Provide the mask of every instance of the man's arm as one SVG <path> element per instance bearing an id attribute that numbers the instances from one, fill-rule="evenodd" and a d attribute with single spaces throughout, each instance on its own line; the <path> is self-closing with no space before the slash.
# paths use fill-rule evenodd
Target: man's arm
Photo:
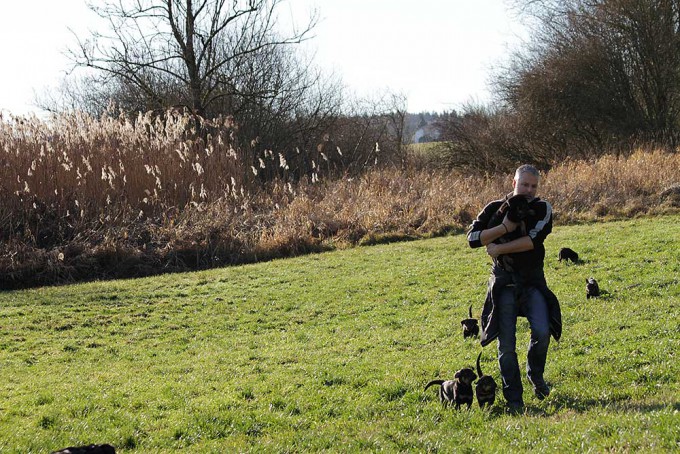
<path id="1" fill-rule="evenodd" d="M 496 201 L 490 203 L 481 211 L 473 222 L 467 235 L 467 239 L 470 247 L 475 248 L 484 246 L 502 236 L 508 231 L 514 230 L 507 224 L 505 228 L 502 224 L 488 228 L 489 222 L 501 203 L 500 201 Z"/>
<path id="2" fill-rule="evenodd" d="M 527 235 L 503 244 L 497 244 L 493 243 L 486 245 L 487 252 L 491 257 L 495 258 L 501 255 L 523 252 L 533 250 L 537 245 L 542 244 L 545 239 L 552 229 L 552 206 L 546 201 L 540 201 L 534 207 L 536 217 L 532 225 L 528 226 L 528 231 Z M 512 231 L 518 225 L 510 222 L 506 217 L 503 222 L 512 226 Z"/>
<path id="3" fill-rule="evenodd" d="M 484 230 L 480 232 L 480 240 L 482 245 L 486 246 L 490 244 L 498 238 L 508 233 L 513 231 L 517 228 L 518 224 L 513 222 L 508 219 L 506 215 L 501 224 L 492 228 Z M 510 251 L 513 252 L 522 252 L 520 251 Z M 511 244 L 511 242 L 505 244 Z"/>
<path id="4" fill-rule="evenodd" d="M 534 244 L 531 238 L 527 235 L 506 243 L 501 244 L 491 243 L 487 244 L 486 247 L 487 254 L 496 259 L 500 255 L 522 252 L 528 251 L 534 249 Z"/>

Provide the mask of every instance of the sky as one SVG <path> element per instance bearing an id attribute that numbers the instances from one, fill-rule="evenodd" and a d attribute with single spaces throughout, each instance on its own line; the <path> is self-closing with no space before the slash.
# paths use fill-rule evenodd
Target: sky
<path id="1" fill-rule="evenodd" d="M 319 20 L 312 37 L 305 45 L 314 55 L 316 64 L 326 71 L 338 75 L 349 90 L 359 96 L 370 96 L 375 93 L 389 91 L 407 96 L 409 112 L 438 112 L 459 108 L 467 102 L 487 103 L 491 100 L 488 84 L 491 68 L 501 63 L 526 35 L 526 31 L 508 7 L 507 0 L 285 0 L 278 13 L 299 23 L 305 20 L 313 9 L 317 11 Z M 97 18 L 87 7 L 85 0 L 13 0 L 3 2 L 0 18 L 0 57 L 3 64 L 0 74 L 0 111 L 16 115 L 39 114 L 41 110 L 34 105 L 36 97 L 55 88 L 71 68 L 64 51 L 76 43 L 74 33 L 86 37 L 87 31 L 97 26 Z"/>

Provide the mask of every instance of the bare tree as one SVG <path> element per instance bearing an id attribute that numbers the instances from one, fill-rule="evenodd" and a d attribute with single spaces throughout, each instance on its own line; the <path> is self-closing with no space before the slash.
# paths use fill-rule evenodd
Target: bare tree
<path id="1" fill-rule="evenodd" d="M 165 108 L 170 104 L 184 104 L 197 114 L 205 115 L 208 108 L 225 97 L 233 95 L 236 87 L 234 69 L 235 63 L 255 54 L 303 41 L 308 38 L 316 23 L 316 17 L 313 13 L 307 23 L 299 29 L 293 28 L 283 36 L 277 28 L 276 10 L 283 0 L 107 0 L 101 4 L 91 4 L 90 8 L 109 23 L 109 34 L 95 32 L 87 39 L 78 39 L 78 45 L 69 52 L 76 66 L 94 69 L 103 74 L 105 83 L 112 82 L 124 92 L 133 93 L 135 99 L 143 99 L 145 107 Z"/>
<path id="2" fill-rule="evenodd" d="M 346 100 L 342 115 L 336 118 L 328 132 L 328 136 L 318 147 L 323 164 L 329 167 L 331 172 L 358 174 L 369 168 L 387 166 L 403 166 L 404 153 L 406 105 L 406 98 L 401 94 L 385 91 L 369 97 Z"/>
<path id="3" fill-rule="evenodd" d="M 537 19 L 531 46 L 513 57 L 513 65 L 498 79 L 500 92 L 507 103 L 522 119 L 524 124 L 532 129 L 545 131 L 543 138 L 555 147 L 568 148 L 576 142 L 591 149 L 603 149 L 618 143 L 628 143 L 631 138 L 676 143 L 680 124 L 680 25 L 680 3 L 676 0 L 520 0 L 515 2 L 522 11 Z"/>

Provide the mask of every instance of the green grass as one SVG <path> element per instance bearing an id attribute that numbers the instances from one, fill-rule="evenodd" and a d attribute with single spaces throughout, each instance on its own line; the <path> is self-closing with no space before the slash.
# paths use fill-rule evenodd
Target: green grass
<path id="1" fill-rule="evenodd" d="M 554 391 L 544 402 L 533 398 L 525 381 L 526 415 L 505 415 L 501 393 L 491 411 L 442 409 L 433 390 L 422 391 L 429 379 L 449 377 L 460 367 L 472 366 L 481 348 L 476 341 L 463 340 L 459 323 L 472 303 L 477 317 L 484 297 L 489 262 L 482 249 L 469 250 L 464 235 L 344 250 L 260 264 L 144 279 L 106 282 L 0 293 L 0 453 L 44 452 L 76 444 L 111 442 L 120 452 L 173 452 L 181 448 L 194 452 L 412 451 L 419 452 L 537 452 L 629 451 L 662 452 L 680 449 L 680 216 L 671 216 L 556 228 L 547 241 L 546 276 L 562 303 L 564 330 L 562 342 L 551 342 L 546 376 Z M 577 250 L 584 261 L 576 266 L 557 262 L 557 250 L 565 245 Z M 484 349 L 482 368 L 499 380 L 494 344 Z M 598 279 L 605 296 L 587 301 L 585 297 L 585 278 L 592 275 Z M 528 332 L 526 321 L 520 321 L 520 358 L 524 363 Z"/>
<path id="2" fill-rule="evenodd" d="M 437 157 L 442 151 L 445 147 L 446 143 L 444 142 L 427 142 L 423 143 L 418 143 L 408 144 L 406 148 L 410 152 L 417 156 L 428 157 Z"/>

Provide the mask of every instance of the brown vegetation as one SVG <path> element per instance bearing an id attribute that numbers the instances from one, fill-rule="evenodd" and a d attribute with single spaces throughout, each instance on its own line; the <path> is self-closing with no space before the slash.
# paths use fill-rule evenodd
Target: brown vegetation
<path id="1" fill-rule="evenodd" d="M 299 151 L 312 165 L 313 172 L 301 175 L 280 153 L 266 149 L 254 162 L 232 144 L 236 126 L 227 118 L 204 125 L 195 117 L 171 115 L 161 118 L 140 115 L 135 121 L 123 117 L 94 120 L 84 115 L 56 116 L 49 124 L 36 119 L 13 119 L 0 124 L 0 289 L 101 278 L 138 276 L 271 259 L 340 247 L 438 235 L 465 229 L 485 202 L 509 191 L 511 175 L 506 173 L 489 175 L 464 174 L 459 171 L 434 170 L 402 162 L 397 166 L 377 167 L 360 174 L 338 178 L 325 177 L 321 168 L 329 157 L 317 149 Z M 680 157 L 677 153 L 639 150 L 628 156 L 606 156 L 594 161 L 566 161 L 547 172 L 540 192 L 554 205 L 557 223 L 621 216 L 677 211 Z M 258 174 L 276 166 L 281 176 L 272 182 L 261 183 Z M 335 161 L 344 159 L 338 149 L 327 150 Z"/>
<path id="2" fill-rule="evenodd" d="M 449 143 L 444 156 L 449 165 L 470 167 L 490 172 L 507 171 L 518 161 L 529 161 L 544 168 L 568 158 L 592 159 L 614 151 L 627 153 L 641 145 L 653 144 L 674 151 L 680 142 L 680 55 L 677 51 L 680 44 L 680 4 L 673 0 L 513 0 L 517 13 L 530 25 L 528 40 L 509 54 L 504 64 L 495 66 L 492 78 L 494 102 L 487 106 L 469 105 L 438 120 L 441 138 Z"/>

